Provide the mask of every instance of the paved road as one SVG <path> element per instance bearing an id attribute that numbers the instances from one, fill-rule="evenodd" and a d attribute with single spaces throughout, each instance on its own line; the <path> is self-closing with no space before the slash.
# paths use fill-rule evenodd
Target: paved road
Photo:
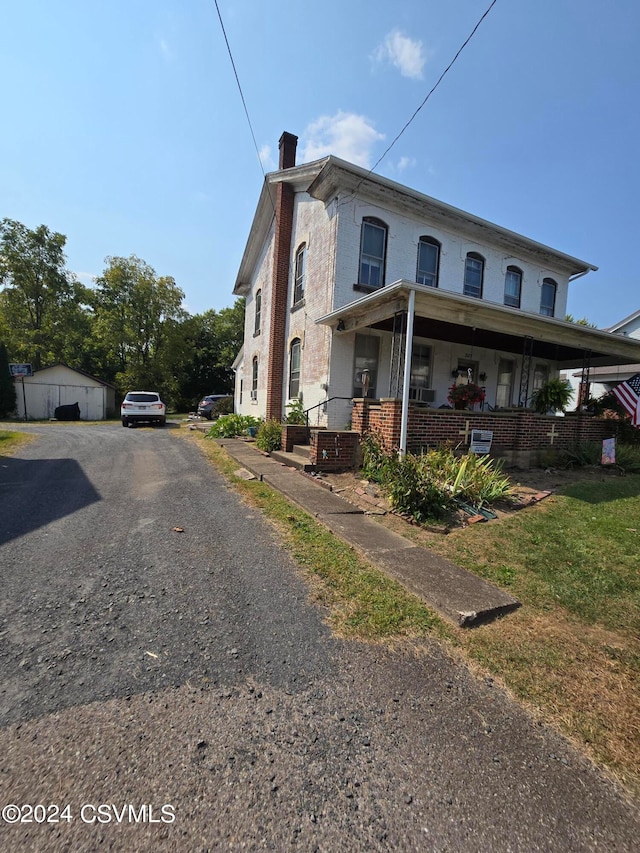
<path id="1" fill-rule="evenodd" d="M 0 466 L 0 806 L 18 804 L 0 819 L 0 849 L 47 851 L 141 850 L 466 851 L 632 851 L 640 834 L 640 813 L 616 787 L 555 734 L 536 723 L 490 681 L 477 681 L 435 643 L 392 650 L 333 638 L 301 575 L 260 515 L 243 504 L 207 464 L 193 441 L 171 429 L 126 429 L 113 425 L 24 425 L 38 438 Z M 16 813 L 32 821 L 8 824 Z M 46 806 L 30 812 L 26 804 Z"/>

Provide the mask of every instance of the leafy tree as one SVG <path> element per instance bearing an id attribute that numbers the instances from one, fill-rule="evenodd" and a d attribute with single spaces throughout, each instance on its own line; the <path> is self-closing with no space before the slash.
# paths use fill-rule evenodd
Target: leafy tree
<path id="1" fill-rule="evenodd" d="M 571 314 L 566 314 L 565 321 L 590 328 L 597 328 L 596 324 L 591 322 L 585 317 L 576 320 Z"/>
<path id="2" fill-rule="evenodd" d="M 66 237 L 60 233 L 51 232 L 44 224 L 33 230 L 14 220 L 3 219 L 0 224 L 0 333 L 12 358 L 18 361 L 32 363 L 35 369 L 41 368 L 44 364 L 64 360 L 64 352 L 71 347 L 74 334 L 80 334 L 88 291 L 66 271 L 64 249 Z"/>
<path id="3" fill-rule="evenodd" d="M 152 387 L 159 390 L 169 399 L 175 395 L 175 384 L 166 358 L 176 341 L 176 327 L 188 316 L 182 308 L 184 294 L 171 276 L 157 277 L 152 267 L 132 254 L 129 258 L 109 257 L 103 275 L 97 279 L 93 302 L 95 315 L 94 330 L 95 341 L 105 352 L 114 373 L 114 381 L 122 392 L 131 387 Z"/>
<path id="4" fill-rule="evenodd" d="M 4 343 L 0 342 L 0 417 L 4 418 L 13 413 L 16 409 L 16 395 L 14 381 L 9 372 L 9 362 L 6 348 Z"/>
<path id="5" fill-rule="evenodd" d="M 184 406 L 191 406 L 205 394 L 233 393 L 234 377 L 231 367 L 240 349 L 243 339 L 245 307 L 244 299 L 238 298 L 233 306 L 216 311 L 210 310 L 202 314 L 189 317 L 180 328 L 187 355 L 179 374 L 180 399 Z"/>

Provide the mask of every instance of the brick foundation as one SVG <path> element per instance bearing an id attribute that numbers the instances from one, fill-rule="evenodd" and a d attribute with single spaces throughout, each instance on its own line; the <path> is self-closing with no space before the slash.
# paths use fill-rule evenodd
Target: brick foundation
<path id="1" fill-rule="evenodd" d="M 358 467 L 360 462 L 359 455 L 359 445 L 360 435 L 354 431 L 336 431 L 311 429 L 310 442 L 310 460 L 316 467 L 317 471 L 345 471 Z"/>

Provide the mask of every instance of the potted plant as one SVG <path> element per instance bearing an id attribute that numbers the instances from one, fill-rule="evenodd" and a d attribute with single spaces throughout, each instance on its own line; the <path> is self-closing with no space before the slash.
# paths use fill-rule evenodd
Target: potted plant
<path id="1" fill-rule="evenodd" d="M 464 409 L 476 403 L 482 403 L 485 398 L 485 392 L 483 388 L 472 382 L 460 384 L 455 383 L 449 388 L 448 395 L 448 399 L 455 409 Z"/>
<path id="2" fill-rule="evenodd" d="M 549 412 L 565 411 L 571 401 L 573 394 L 573 390 L 570 382 L 559 378 L 555 378 L 550 380 L 533 394 L 532 400 L 532 404 L 535 411 L 541 414 L 545 414 Z"/>

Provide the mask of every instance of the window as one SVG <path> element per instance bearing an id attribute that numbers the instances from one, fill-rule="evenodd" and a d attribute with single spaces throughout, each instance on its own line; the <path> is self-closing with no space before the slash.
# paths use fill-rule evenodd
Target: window
<path id="1" fill-rule="evenodd" d="M 513 360 L 500 359 L 498 369 L 496 395 L 496 407 L 501 408 L 505 408 L 511 405 L 511 399 L 513 384 L 514 364 Z"/>
<path id="2" fill-rule="evenodd" d="M 289 399 L 298 399 L 300 388 L 301 349 L 301 342 L 298 337 L 292 341 L 290 348 L 289 375 L 289 388 L 288 395 Z"/>
<path id="3" fill-rule="evenodd" d="M 371 218 L 365 218 L 362 223 L 360 261 L 359 284 L 377 288 L 384 285 L 384 272 L 387 232 L 387 226 L 379 220 Z"/>
<path id="4" fill-rule="evenodd" d="M 508 265 L 505 278 L 504 304 L 513 307 L 520 308 L 522 276 L 522 271 L 517 267 Z"/>
<path id="5" fill-rule="evenodd" d="M 252 361 L 252 381 L 251 400 L 257 400 L 258 380 L 258 359 L 255 355 Z"/>
<path id="6" fill-rule="evenodd" d="M 379 338 L 375 336 L 355 334 L 355 364 L 353 397 L 363 397 L 363 372 L 367 371 L 369 386 L 366 396 L 370 398 L 376 398 L 376 391 L 379 350 Z"/>
<path id="7" fill-rule="evenodd" d="M 484 258 L 475 252 L 467 253 L 465 264 L 464 287 L 463 291 L 464 295 L 480 298 L 482 298 L 484 263 Z"/>
<path id="8" fill-rule="evenodd" d="M 412 347 L 412 352 L 410 382 L 409 399 L 416 400 L 422 402 L 430 402 L 429 397 L 425 392 L 431 389 L 431 347 L 421 344 L 414 343 Z"/>
<path id="9" fill-rule="evenodd" d="M 302 244 L 299 248 L 296 254 L 295 261 L 293 303 L 295 305 L 304 299 L 306 267 L 306 244 Z"/>
<path id="10" fill-rule="evenodd" d="M 416 279 L 417 283 L 433 287 L 438 287 L 438 271 L 440 247 L 440 243 L 431 237 L 421 237 L 418 246 L 418 254 Z"/>
<path id="11" fill-rule="evenodd" d="M 254 335 L 260 334 L 261 326 L 261 291 L 260 289 L 256 292 L 255 299 L 255 310 L 254 331 Z"/>
<path id="12" fill-rule="evenodd" d="M 544 278 L 542 286 L 540 312 L 541 315 L 553 317 L 555 310 L 555 305 L 557 286 L 556 282 L 550 278 Z"/>

